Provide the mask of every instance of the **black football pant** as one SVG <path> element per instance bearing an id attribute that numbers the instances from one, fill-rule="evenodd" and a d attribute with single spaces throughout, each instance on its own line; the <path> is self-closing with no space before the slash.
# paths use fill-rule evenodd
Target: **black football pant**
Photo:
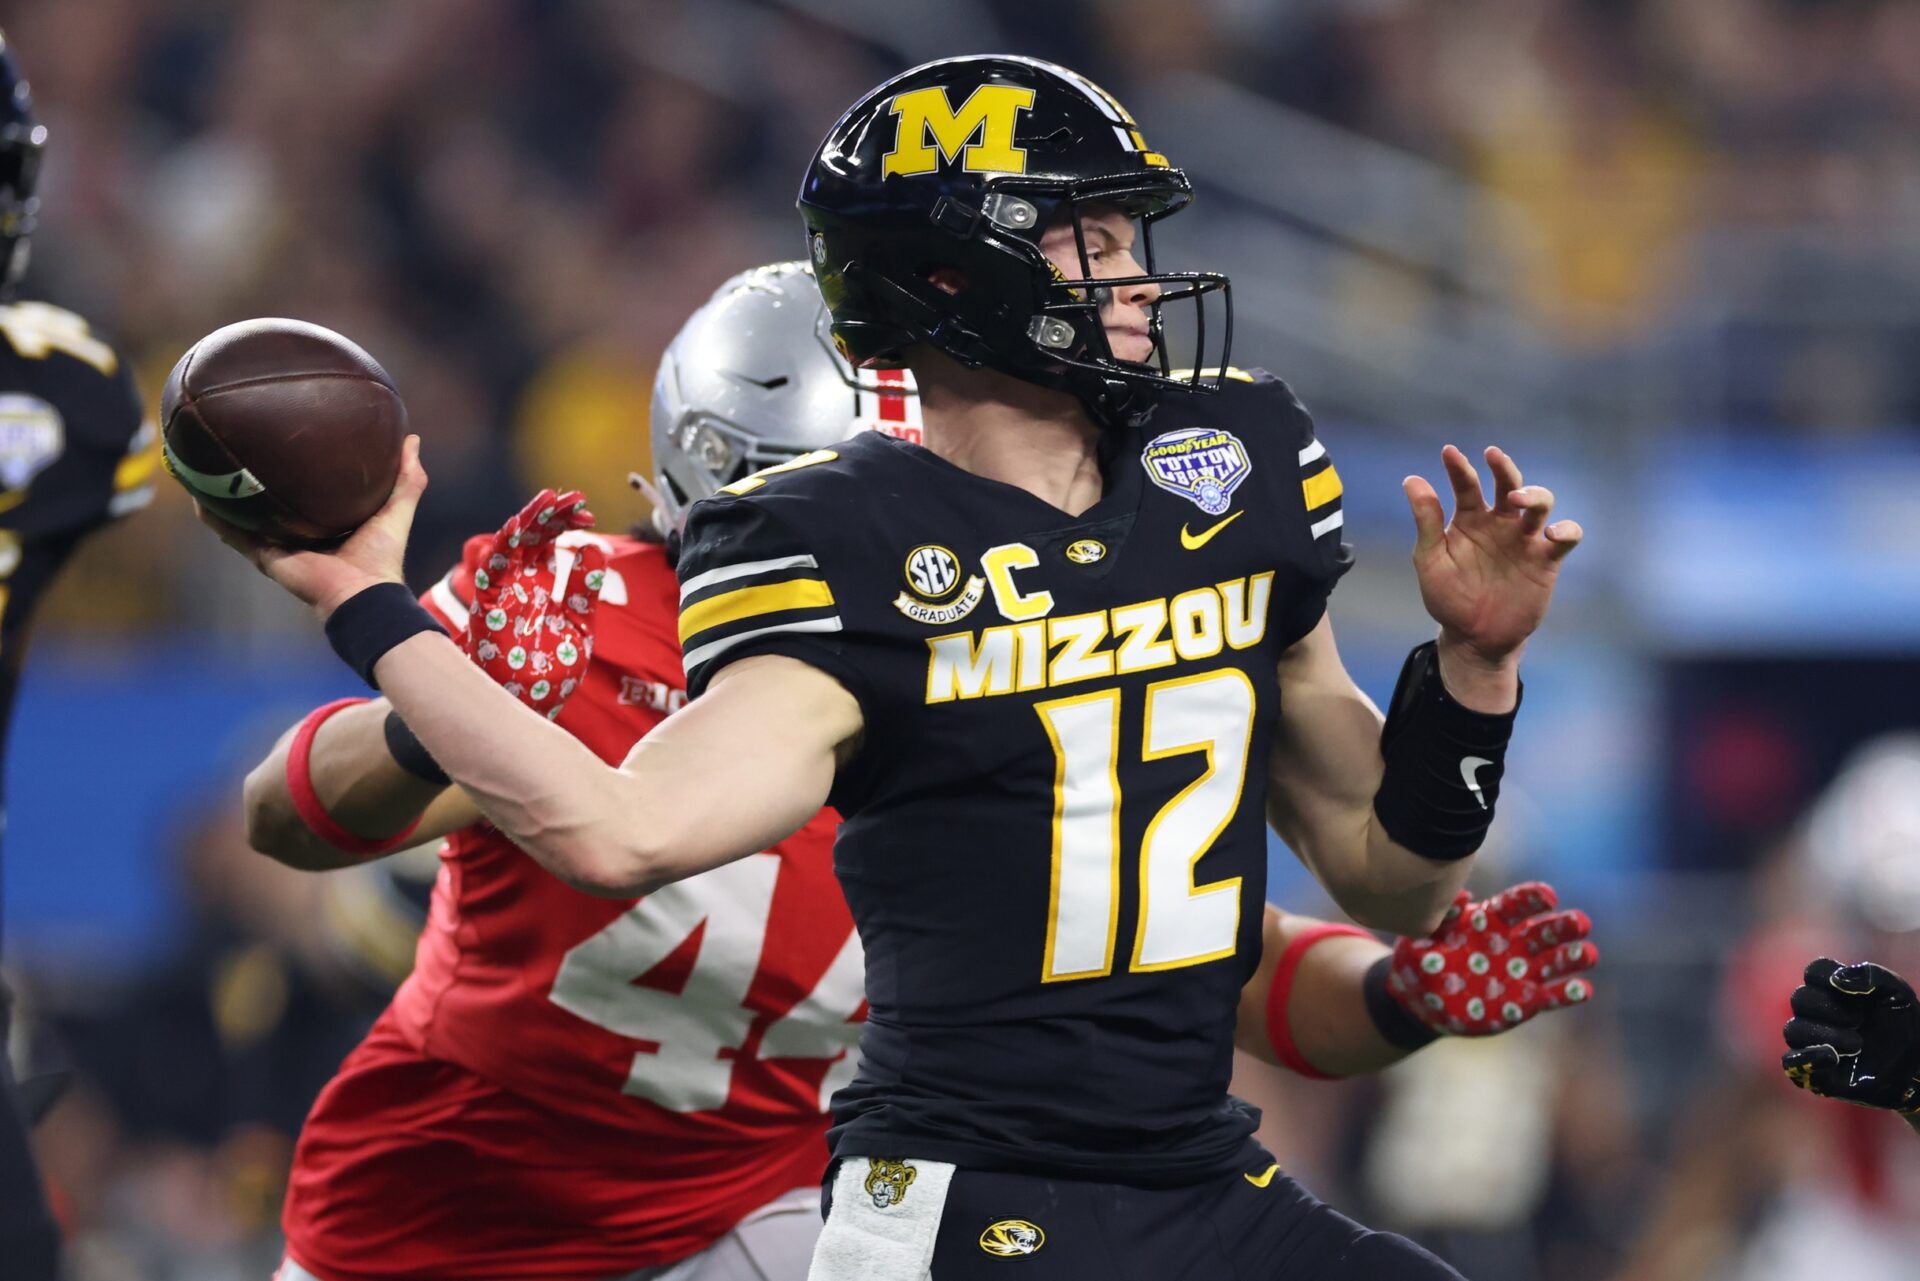
<path id="1" fill-rule="evenodd" d="M 0 984 L 0 1275 L 11 1281 L 56 1281 L 59 1236 L 44 1199 L 27 1140 L 27 1124 L 15 1093 L 6 1047 L 10 1009 L 4 984 Z"/>
<path id="2" fill-rule="evenodd" d="M 994 1172 L 956 1171 L 943 1212 L 931 1273 L 933 1281 L 1010 1281 L 1015 1270 L 1023 1281 L 1465 1281 L 1457 1271 L 1415 1243 L 1393 1234 L 1371 1231 L 1329 1207 L 1277 1169 L 1261 1152 L 1246 1171 L 1195 1186 L 1158 1190 Z M 1002 1226 L 1011 1222 L 1030 1225 L 1037 1233 Z"/>

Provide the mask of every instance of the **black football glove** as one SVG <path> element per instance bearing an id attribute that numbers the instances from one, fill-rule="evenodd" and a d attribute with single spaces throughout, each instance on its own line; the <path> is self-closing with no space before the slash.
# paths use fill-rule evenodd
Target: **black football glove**
<path id="1" fill-rule="evenodd" d="M 1782 1067 L 1793 1084 L 1823 1096 L 1911 1115 L 1920 1112 L 1920 1008 L 1914 989 L 1897 974 L 1875 963 L 1844 965 L 1824 956 L 1806 966 L 1803 984 L 1791 997 L 1792 1018 L 1782 1031 L 1789 1049 L 1782 1057 Z"/>

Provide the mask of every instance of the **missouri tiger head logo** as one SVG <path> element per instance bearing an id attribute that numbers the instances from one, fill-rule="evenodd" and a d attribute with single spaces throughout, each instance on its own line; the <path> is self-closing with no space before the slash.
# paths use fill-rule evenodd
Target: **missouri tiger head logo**
<path id="1" fill-rule="evenodd" d="M 1086 565 L 1095 563 L 1104 558 L 1108 551 L 1104 543 L 1093 539 L 1082 539 L 1069 544 L 1065 550 L 1065 557 L 1075 564 Z"/>
<path id="2" fill-rule="evenodd" d="M 905 1160 L 870 1159 L 870 1170 L 863 1186 L 877 1208 L 884 1209 L 904 1201 L 909 1186 L 917 1177 L 917 1170 Z"/>
<path id="3" fill-rule="evenodd" d="M 979 1239 L 980 1248 L 988 1254 L 1000 1257 L 1014 1257 L 1033 1254 L 1045 1244 L 1045 1234 L 1038 1226 L 1026 1220 L 1008 1219 L 996 1222 L 984 1230 Z"/>

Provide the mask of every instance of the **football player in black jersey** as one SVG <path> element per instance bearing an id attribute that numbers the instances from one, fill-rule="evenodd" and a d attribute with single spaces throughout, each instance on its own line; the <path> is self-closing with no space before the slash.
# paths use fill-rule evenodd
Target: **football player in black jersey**
<path id="1" fill-rule="evenodd" d="M 1225 1092 L 1241 988 L 1262 962 L 1266 819 L 1362 925 L 1423 936 L 1449 911 L 1492 816 L 1519 691 L 1517 660 L 1580 533 L 1499 449 L 1488 450 L 1496 501 L 1459 450 L 1443 451 L 1456 509 L 1450 524 L 1430 484 L 1408 478 L 1422 596 L 1440 634 L 1411 653 L 1385 720 L 1341 667 L 1324 602 L 1349 560 L 1339 536 L 1341 484 L 1301 405 L 1279 380 L 1226 364 L 1230 316 L 1207 325 L 1198 312 L 1228 292 L 1222 275 L 1154 271 L 1151 227 L 1189 202 L 1191 188 L 1113 98 L 1070 71 L 1022 57 L 945 59 L 889 80 L 846 113 L 813 159 L 800 199 L 836 338 L 856 364 L 909 366 L 921 389 L 926 448 L 871 433 L 744 478 L 694 508 L 683 538 L 681 633 L 693 701 L 614 769 L 498 691 L 437 629 L 398 580 L 407 529 L 425 480 L 413 440 L 393 500 L 335 553 L 292 552 L 208 522 L 321 617 L 341 657 L 384 692 L 440 763 L 516 843 L 575 886 L 630 897 L 765 848 L 829 800 L 846 815 L 835 863 L 862 934 L 871 1010 L 859 1079 L 834 1099 L 837 1169 L 815 1277 L 967 1277 L 1018 1254 L 1047 1277 L 1447 1277 L 1453 1271 L 1407 1241 L 1359 1228 L 1286 1179 L 1252 1139 L 1256 1116 Z M 1490 947 L 1456 958 L 1416 945 L 1390 987 L 1423 973 L 1440 981 L 1422 1000 L 1449 1031 L 1510 1024 L 1541 1000 L 1545 971 Z M 1176 372 L 1162 315 L 1183 306 L 1220 350 Z"/>
<path id="2" fill-rule="evenodd" d="M 88 533 L 150 501 L 158 457 L 156 432 L 144 419 L 130 372 L 114 350 L 77 315 L 41 302 L 14 302 L 13 292 L 27 261 L 37 210 L 36 182 L 46 131 L 36 120 L 27 82 L 0 34 L 0 769 L 4 768 L 4 741 L 32 609 L 67 559 Z M 32 1170 L 18 1101 L 10 1086 L 0 1105 L 0 1255 L 23 1281 L 54 1277 L 57 1237 Z M 10 1081 L 4 1050 L 7 1026 L 5 991 L 0 987 L 0 1081 Z"/>

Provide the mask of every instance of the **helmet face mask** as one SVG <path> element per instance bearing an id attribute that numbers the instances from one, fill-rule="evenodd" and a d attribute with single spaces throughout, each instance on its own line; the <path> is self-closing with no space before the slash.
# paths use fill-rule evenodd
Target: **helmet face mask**
<path id="1" fill-rule="evenodd" d="M 1028 335 L 1063 366 L 1102 378 L 1112 373 L 1154 389 L 1216 390 L 1231 341 L 1230 284 L 1223 275 L 1205 272 L 1157 273 L 1153 240 L 1154 223 L 1181 209 L 1187 201 L 1135 213 L 1105 195 L 1065 200 L 1055 222 L 1071 228 L 1079 269 L 1076 278 L 1055 278 L 1041 314 L 1045 319 L 1063 321 L 1073 328 L 1071 338 L 1037 318 Z M 1127 276 L 1101 276 L 1094 270 L 1088 244 L 1088 209 L 1129 213 L 1137 232 L 1128 253 L 1137 252 L 1143 271 Z M 1151 287 L 1155 296 L 1145 304 L 1149 350 L 1146 360 L 1126 360 L 1113 351 L 1106 318 L 1110 302 L 1125 291 Z M 1208 345 L 1208 295 L 1218 293 L 1224 315 L 1216 324 L 1222 353 L 1209 369 L 1203 357 Z M 1190 359 L 1180 361 L 1177 373 L 1166 318 L 1176 312 L 1190 318 L 1191 340 L 1180 344 Z"/>
<path id="2" fill-rule="evenodd" d="M 1161 272 L 1153 256 L 1153 225 L 1190 204 L 1192 191 L 1184 174 L 1148 148 L 1135 122 L 1113 98 L 1075 73 L 1035 59 L 997 56 L 946 59 L 905 73 L 868 94 L 835 125 L 811 165 L 798 202 L 810 231 L 809 248 L 839 336 L 856 365 L 901 365 L 909 348 L 925 342 L 970 367 L 985 367 L 1076 395 L 1099 422 L 1140 417 L 1164 391 L 1217 391 L 1230 350 L 1231 304 L 1228 279 L 1213 272 Z M 1116 209 L 1136 221 L 1144 271 L 1124 278 L 1101 278 L 1090 268 L 1081 218 L 1092 206 Z M 1115 358 L 1100 311 L 1113 289 L 1155 287 L 1161 295 L 1146 308 L 1153 352 L 1145 363 Z M 1041 251 L 1041 237 L 1062 222 L 1073 225 L 1081 270 L 1074 281 Z M 1193 336 L 1190 352 L 1170 352 L 1168 313 L 1189 317 L 1179 332 Z M 958 272 L 966 287 L 949 293 L 928 279 L 943 268 Z M 1209 322 L 1210 304 L 1224 314 Z"/>

